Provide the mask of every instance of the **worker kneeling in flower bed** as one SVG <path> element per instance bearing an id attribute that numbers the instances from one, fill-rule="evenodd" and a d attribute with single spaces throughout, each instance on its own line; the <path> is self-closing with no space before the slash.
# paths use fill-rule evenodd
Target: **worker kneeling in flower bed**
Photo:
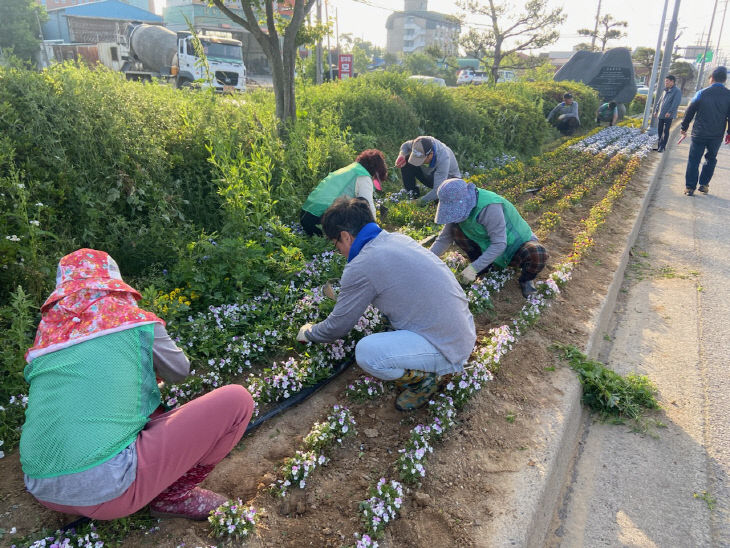
<path id="1" fill-rule="evenodd" d="M 518 281 L 525 298 L 536 291 L 533 280 L 545 266 L 548 256 L 546 249 L 538 241 L 528 224 L 509 201 L 490 191 L 478 189 L 474 184 L 456 178 L 445 181 L 438 191 L 439 204 L 435 218 L 436 223 L 445 225 L 430 250 L 439 257 L 454 243 L 466 253 L 471 263 L 459 274 L 464 283 L 472 283 L 478 275 L 484 274 L 493 268 L 517 267 L 522 270 Z"/>
<path id="2" fill-rule="evenodd" d="M 370 304 L 386 315 L 395 330 L 369 335 L 356 345 L 356 361 L 368 374 L 386 381 L 395 381 L 403 390 L 396 400 L 398 410 L 416 409 L 426 404 L 438 389 L 442 376 L 461 372 L 474 347 L 476 337 L 474 324 L 465 294 L 452 273 L 445 264 L 411 238 L 399 233 L 388 233 L 376 224 L 367 203 L 359 199 L 338 199 L 324 214 L 322 224 L 325 235 L 347 259 L 335 308 L 325 320 L 315 325 L 307 324 L 300 329 L 297 338 L 301 342 L 330 342 L 342 337 L 352 329 Z"/>
<path id="3" fill-rule="evenodd" d="M 359 197 L 366 200 L 374 217 L 376 213 L 373 197 L 374 190 L 382 190 L 381 182 L 387 178 L 388 171 L 383 153 L 377 149 L 369 149 L 362 152 L 353 163 L 329 174 L 326 178 L 321 181 L 309 195 L 302 207 L 300 214 L 300 221 L 305 232 L 309 235 L 322 235 L 322 231 L 317 225 L 321 223 L 322 215 L 335 200 L 340 197 Z"/>
<path id="4" fill-rule="evenodd" d="M 161 318 L 136 306 L 141 294 L 122 281 L 116 262 L 105 252 L 82 248 L 60 259 L 55 290 L 41 308 L 42 317 L 33 346 L 26 355 L 25 379 L 30 383 L 28 406 L 20 443 L 20 458 L 28 491 L 49 509 L 104 520 L 124 517 L 149 504 L 153 515 L 184 517 L 202 521 L 227 498 L 198 486 L 240 439 L 252 415 L 253 401 L 249 393 L 239 385 L 224 386 L 171 411 L 162 414 L 156 374 L 169 382 L 180 382 L 189 372 L 189 360 L 170 338 Z"/>

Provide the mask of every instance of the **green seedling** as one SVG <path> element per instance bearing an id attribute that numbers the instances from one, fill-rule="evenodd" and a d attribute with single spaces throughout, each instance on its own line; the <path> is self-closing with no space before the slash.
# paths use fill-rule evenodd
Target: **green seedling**
<path id="1" fill-rule="evenodd" d="M 694 498 L 703 500 L 707 505 L 707 506 L 710 511 L 714 510 L 717 502 L 716 498 L 706 491 L 702 491 L 702 493 L 698 493 L 696 492 L 692 494 Z"/>
<path id="2" fill-rule="evenodd" d="M 646 376 L 633 374 L 622 376 L 609 369 L 603 364 L 597 361 L 589 359 L 575 347 L 571 345 L 555 344 L 555 348 L 562 352 L 562 358 L 569 362 L 572 368 L 578 373 L 580 382 L 583 386 L 582 401 L 606 420 L 617 420 L 622 421 L 626 419 L 638 420 L 646 410 L 659 408 L 659 404 L 656 399 L 657 389 Z"/>
<path id="3" fill-rule="evenodd" d="M 514 414 L 512 413 L 508 413 L 505 417 L 506 421 L 510 423 L 514 423 L 516 418 Z"/>

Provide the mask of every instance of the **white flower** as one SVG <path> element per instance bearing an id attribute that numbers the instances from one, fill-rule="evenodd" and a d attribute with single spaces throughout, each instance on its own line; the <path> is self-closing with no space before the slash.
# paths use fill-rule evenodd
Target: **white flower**
<path id="1" fill-rule="evenodd" d="M 29 223 L 34 226 L 39 226 L 40 224 L 40 222 L 36 220 L 30 220 Z"/>
<path id="2" fill-rule="evenodd" d="M 17 242 L 20 241 L 20 237 L 19 237 L 16 235 L 9 235 L 5 237 L 7 238 L 6 239 L 13 242 Z"/>

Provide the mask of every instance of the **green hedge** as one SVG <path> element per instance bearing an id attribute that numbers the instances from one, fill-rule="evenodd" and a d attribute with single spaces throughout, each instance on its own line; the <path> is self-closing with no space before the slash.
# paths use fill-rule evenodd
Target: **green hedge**
<path id="1" fill-rule="evenodd" d="M 21 284 L 38 305 L 52 284 L 57 259 L 64 254 L 85 245 L 111 252 L 126 275 L 158 281 L 162 271 L 191 270 L 189 244 L 211 238 L 260 241 L 259 229 L 273 219 L 292 223 L 305 196 L 325 174 L 352 161 L 359 149 L 380 147 L 392 163 L 402 142 L 419 134 L 431 134 L 452 146 L 465 172 L 475 165 L 489 167 L 491 159 L 505 152 L 526 158 L 535 153 L 552 134 L 543 117 L 566 89 L 572 91 L 584 109 L 598 104 L 595 92 L 577 83 L 509 83 L 495 87 L 440 88 L 411 81 L 404 75 L 385 72 L 319 86 L 298 87 L 298 121 L 282 138 L 277 131 L 272 93 L 266 90 L 234 97 L 126 81 L 119 73 L 66 63 L 40 73 L 0 66 L 0 230 L 0 300 Z M 252 278 L 254 287 L 264 283 L 270 275 Z M 182 272 L 167 281 L 180 283 L 184 277 Z"/>

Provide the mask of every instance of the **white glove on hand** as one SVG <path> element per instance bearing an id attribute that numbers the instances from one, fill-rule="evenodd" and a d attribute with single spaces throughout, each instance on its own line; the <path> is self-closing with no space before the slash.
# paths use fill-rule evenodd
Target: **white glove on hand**
<path id="1" fill-rule="evenodd" d="M 310 342 L 308 338 L 307 339 L 306 334 L 313 326 L 313 324 L 309 323 L 307 323 L 301 327 L 297 335 L 296 340 L 299 342 L 305 343 Z"/>
<path id="2" fill-rule="evenodd" d="M 460 277 L 462 281 L 469 284 L 473 282 L 477 278 L 477 273 L 473 266 L 469 265 L 461 272 Z"/>

